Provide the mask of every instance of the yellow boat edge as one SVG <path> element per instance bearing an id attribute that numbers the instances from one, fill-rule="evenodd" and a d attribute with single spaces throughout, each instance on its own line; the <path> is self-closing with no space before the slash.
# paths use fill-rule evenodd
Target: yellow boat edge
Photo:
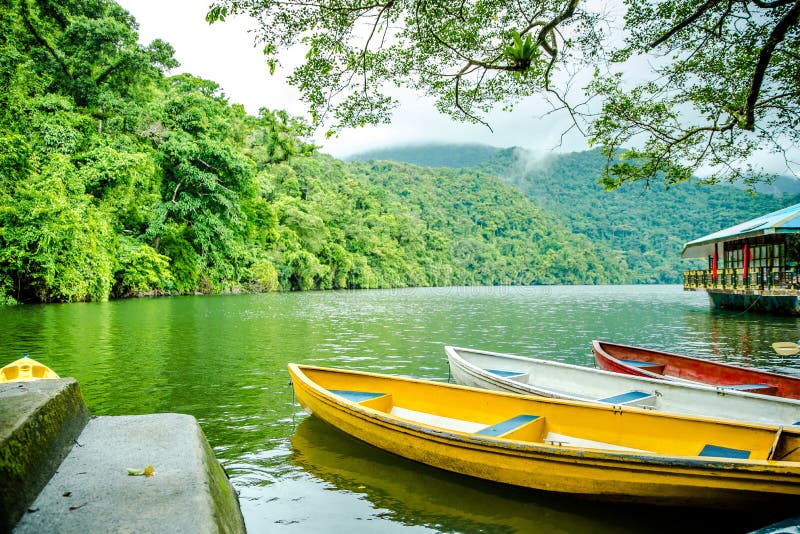
<path id="1" fill-rule="evenodd" d="M 393 453 L 436 467 L 488 480 L 542 490 L 577 494 L 613 500 L 720 507 L 735 506 L 755 500 L 775 503 L 788 499 L 797 504 L 800 493 L 800 463 L 793 461 L 757 460 L 657 454 L 646 451 L 616 451 L 548 444 L 510 437 L 493 438 L 471 433 L 437 428 L 406 420 L 369 406 L 372 401 L 356 403 L 331 392 L 305 374 L 317 372 L 346 377 L 356 377 L 427 386 L 439 386 L 445 390 L 490 396 L 494 399 L 542 403 L 542 399 L 469 387 L 366 372 L 335 369 L 297 364 L 288 364 L 297 401 L 317 417 L 365 442 Z M 614 413 L 617 418 L 656 417 L 652 421 L 667 419 L 697 426 L 705 424 L 742 433 L 770 433 L 780 435 L 782 428 L 768 425 L 752 425 L 686 416 L 664 416 L 636 408 L 602 407 L 581 402 L 546 399 L 546 403 L 569 410 L 584 409 Z M 786 433 L 800 444 L 800 430 L 786 428 Z"/>
<path id="2" fill-rule="evenodd" d="M 57 379 L 61 377 L 50 368 L 32 358 L 25 356 L 3 367 L 0 371 L 0 383 L 15 382 L 23 382 L 46 379 Z"/>

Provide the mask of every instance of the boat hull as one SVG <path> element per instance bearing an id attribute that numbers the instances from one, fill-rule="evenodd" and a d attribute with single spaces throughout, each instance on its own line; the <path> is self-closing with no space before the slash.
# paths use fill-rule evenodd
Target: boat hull
<path id="1" fill-rule="evenodd" d="M 577 494 L 603 499 L 687 506 L 727 507 L 756 502 L 777 506 L 800 502 L 800 463 L 790 462 L 736 462 L 692 457 L 686 458 L 638 452 L 620 452 L 555 445 L 510 439 L 491 439 L 475 434 L 440 428 L 392 416 L 388 413 L 344 400 L 328 391 L 343 386 L 365 391 L 386 391 L 398 380 L 404 396 L 418 394 L 458 406 L 460 410 L 480 411 L 491 405 L 523 404 L 515 408 L 524 411 L 547 412 L 546 407 L 530 398 L 444 384 L 422 383 L 406 379 L 382 378 L 378 375 L 361 376 L 353 382 L 341 381 L 341 375 L 323 376 L 331 371 L 290 364 L 290 371 L 297 401 L 312 414 L 344 432 L 372 445 L 401 456 L 435 467 L 482 479 L 540 490 Z M 630 424 L 648 426 L 650 414 L 625 412 Z M 601 408 L 607 412 L 596 420 L 614 419 L 618 423 L 622 423 L 622 414 L 611 414 L 612 408 Z M 578 415 L 585 406 L 570 402 L 565 411 Z M 723 435 L 732 430 L 726 424 L 717 428 Z M 317 384 L 320 377 L 331 382 L 328 386 Z M 581 414 L 590 419 L 599 413 Z M 314 380 L 308 378 L 307 372 L 314 373 Z M 349 371 L 350 377 L 359 375 Z M 770 436 L 775 430 L 766 430 Z"/>
<path id="2" fill-rule="evenodd" d="M 635 407 L 665 412 L 777 425 L 792 425 L 800 420 L 800 400 L 783 398 L 717 388 L 707 385 L 664 380 L 610 372 L 598 369 L 512 355 L 446 346 L 445 350 L 452 376 L 459 384 L 507 392 L 600 403 L 615 404 L 624 408 Z"/>
<path id="3" fill-rule="evenodd" d="M 58 379 L 59 375 L 57 374 L 48 367 L 29 357 L 24 357 L 13 362 L 0 369 L 0 383 L 11 382 L 24 382 L 43 379 Z"/>
<path id="4" fill-rule="evenodd" d="M 680 380 L 701 383 L 728 388 L 733 388 L 761 395 L 770 395 L 793 399 L 800 399 L 800 378 L 783 375 L 694 358 L 676 354 L 638 347 L 611 343 L 596 340 L 591 343 L 598 367 L 614 372 L 659 379 Z"/>

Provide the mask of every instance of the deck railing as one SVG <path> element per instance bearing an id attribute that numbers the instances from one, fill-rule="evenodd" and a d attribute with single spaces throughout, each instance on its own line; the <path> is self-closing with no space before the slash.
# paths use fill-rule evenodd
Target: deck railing
<path id="1" fill-rule="evenodd" d="M 760 267 L 749 268 L 747 274 L 740 268 L 718 269 L 716 278 L 713 277 L 712 270 L 692 270 L 683 272 L 683 288 L 700 289 L 717 289 L 734 290 L 738 289 L 771 290 L 781 289 L 790 290 L 800 289 L 800 266 L 785 266 L 776 268 Z"/>

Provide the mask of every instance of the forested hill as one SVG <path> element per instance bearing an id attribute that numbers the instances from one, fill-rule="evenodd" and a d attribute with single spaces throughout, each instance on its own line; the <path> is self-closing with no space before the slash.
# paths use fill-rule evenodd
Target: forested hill
<path id="1" fill-rule="evenodd" d="M 682 270 L 696 263 L 679 259 L 683 244 L 691 240 L 754 217 L 800 202 L 800 197 L 753 195 L 728 185 L 701 185 L 694 182 L 686 182 L 666 189 L 658 182 L 648 188 L 643 182 L 627 184 L 615 191 L 606 191 L 597 183 L 605 158 L 596 150 L 552 156 L 544 160 L 532 158 L 530 154 L 520 149 L 509 149 L 500 152 L 492 159 L 483 163 L 481 168 L 517 186 L 537 205 L 564 220 L 572 230 L 616 252 L 632 272 L 636 282 L 679 282 Z"/>
<path id="2" fill-rule="evenodd" d="M 386 192 L 391 201 L 400 203 L 424 223 L 427 229 L 447 236 L 447 257 L 459 279 L 471 283 L 515 284 L 600 283 L 630 281 L 629 274 L 615 257 L 599 250 L 585 237 L 576 235 L 563 228 L 562 223 L 538 209 L 516 189 L 487 174 L 473 170 L 427 169 L 400 163 L 383 162 L 352 164 L 353 171 Z"/>
<path id="3" fill-rule="evenodd" d="M 381 160 L 403 162 L 423 167 L 438 168 L 442 167 L 453 168 L 461 168 L 477 166 L 492 158 L 504 149 L 480 144 L 424 144 L 389 147 L 365 151 L 343 158 L 347 161 L 360 161 Z"/>
<path id="4" fill-rule="evenodd" d="M 392 287 L 416 285 L 611 282 L 627 280 L 625 270 L 586 240 L 565 230 L 516 190 L 493 177 L 471 171 L 432 171 L 406 165 L 348 164 L 317 153 L 302 139 L 309 131 L 304 124 L 280 111 L 263 110 L 255 117 L 227 100 L 215 83 L 185 74 L 171 77 L 164 74 L 176 65 L 171 47 L 162 41 L 139 45 L 133 18 L 112 1 L 34 2 L 10 0 L 0 17 L 0 303 L 98 300 L 144 294 Z"/>
<path id="5" fill-rule="evenodd" d="M 684 183 L 666 190 L 658 182 L 647 188 L 644 183 L 628 184 L 616 191 L 606 191 L 597 183 L 605 160 L 598 150 L 552 155 L 543 159 L 521 148 L 499 149 L 489 158 L 480 157 L 477 165 L 459 165 L 458 161 L 475 162 L 475 147 L 468 145 L 448 145 L 445 150 L 452 167 L 469 167 L 496 176 L 521 190 L 537 205 L 572 231 L 586 237 L 600 250 L 610 251 L 633 281 L 644 283 L 657 282 L 672 283 L 680 281 L 681 271 L 698 263 L 680 259 L 680 252 L 685 242 L 750 218 L 799 202 L 800 198 L 788 195 L 778 196 L 761 194 L 755 196 L 729 185 L 712 186 Z M 427 156 L 432 147 L 404 147 L 401 152 L 389 149 L 356 155 L 351 159 L 359 160 L 369 156 L 375 159 L 391 159 L 397 155 L 406 156 L 411 161 L 420 160 L 416 153 Z M 780 179 L 771 187 L 763 185 L 763 190 L 774 192 L 782 185 L 793 193 L 794 179 Z M 478 153 L 484 155 L 492 152 L 486 147 Z"/>

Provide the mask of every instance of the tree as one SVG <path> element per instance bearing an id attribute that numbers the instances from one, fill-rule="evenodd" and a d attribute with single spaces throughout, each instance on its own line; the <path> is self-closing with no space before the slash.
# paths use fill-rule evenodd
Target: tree
<path id="1" fill-rule="evenodd" d="M 463 121 L 486 123 L 485 115 L 497 104 L 508 109 L 525 97 L 539 93 L 549 95 L 555 107 L 570 113 L 575 125 L 588 135 L 591 143 L 602 146 L 608 159 L 603 183 L 613 188 L 627 181 L 663 177 L 667 185 L 683 181 L 700 169 L 711 169 L 716 173 L 710 180 L 735 180 L 751 172 L 752 155 L 764 149 L 785 153 L 800 139 L 800 106 L 800 0 L 625 0 L 624 43 L 618 44 L 603 31 L 604 16 L 578 0 L 476 0 L 454 3 L 447 0 L 375 1 L 349 0 L 289 1 L 263 0 L 216 0 L 206 17 L 211 23 L 244 12 L 258 19 L 267 60 L 273 70 L 278 66 L 280 52 L 299 43 L 307 50 L 306 60 L 288 78 L 301 92 L 315 123 L 331 122 L 337 128 L 388 122 L 396 102 L 389 93 L 392 86 L 407 87 L 434 97 L 439 110 Z M 583 105 L 570 90 L 576 68 L 592 67 L 595 78 L 585 87 L 589 98 L 601 97 L 601 109 Z M 651 66 L 636 85 L 624 84 L 623 76 L 646 59 Z"/>
<path id="2" fill-rule="evenodd" d="M 50 78 L 50 91 L 62 91 L 73 97 L 76 105 L 90 107 L 99 117 L 111 107 L 120 106 L 120 100 L 133 98 L 135 93 L 158 77 L 163 70 L 177 66 L 172 47 L 161 40 L 156 40 L 146 47 L 137 43 L 136 24 L 132 16 L 113 1 L 101 0 L 83 0 L 67 3 L 50 1 L 14 0 L 24 26 L 25 38 L 35 52 L 38 71 Z"/>
<path id="3" fill-rule="evenodd" d="M 185 75 L 180 75 L 171 79 L 171 94 L 167 98 L 161 115 L 164 129 L 154 138 L 157 151 L 157 160 L 164 174 L 161 186 L 162 196 L 146 234 L 147 238 L 154 239 L 158 251 L 161 238 L 177 234 L 192 245 L 206 266 L 213 266 L 226 282 L 236 278 L 236 261 L 241 254 L 237 234 L 243 224 L 242 201 L 255 193 L 254 164 L 237 149 L 236 129 L 246 120 L 242 107 L 230 106 L 215 83 Z"/>
<path id="4" fill-rule="evenodd" d="M 652 76 L 632 87 L 625 87 L 620 73 L 608 78 L 597 77 L 588 89 L 606 97 L 602 115 L 592 125 L 592 140 L 603 147 L 608 157 L 640 136 L 644 139 L 640 148 L 629 150 L 620 161 L 608 167 L 604 180 L 610 188 L 635 179 L 648 179 L 661 173 L 668 185 L 688 179 L 696 169 L 704 167 L 716 171 L 711 180 L 743 178 L 752 182 L 760 177 L 751 164 L 751 156 L 764 149 L 784 154 L 800 140 L 800 0 L 749 1 L 709 0 L 704 2 L 677 0 L 650 2 L 627 0 L 626 25 L 630 30 L 625 47 L 615 52 L 614 61 L 623 62 L 635 55 L 657 54 L 660 60 L 653 63 Z"/>

